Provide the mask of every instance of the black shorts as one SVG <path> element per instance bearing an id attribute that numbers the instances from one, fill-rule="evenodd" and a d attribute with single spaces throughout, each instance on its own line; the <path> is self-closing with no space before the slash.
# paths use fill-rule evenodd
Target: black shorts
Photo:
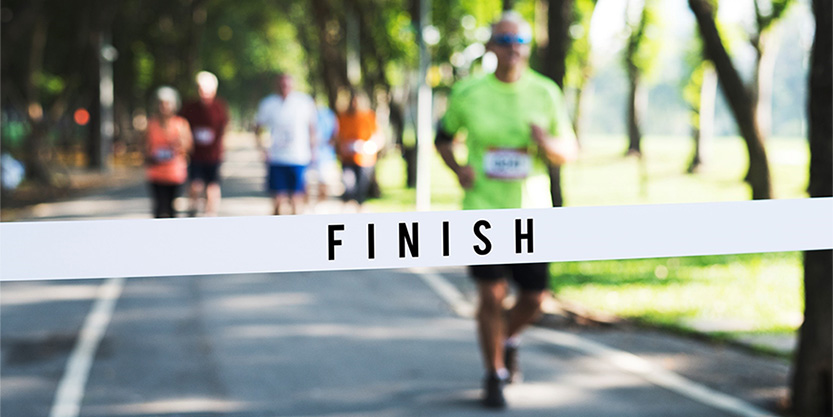
<path id="1" fill-rule="evenodd" d="M 219 171 L 220 163 L 202 162 L 192 162 L 188 165 L 188 177 L 189 181 L 199 180 L 206 184 L 219 183 L 220 181 Z"/>
<path id="2" fill-rule="evenodd" d="M 542 291 L 548 289 L 550 284 L 549 263 L 529 263 L 527 264 L 506 264 L 469 266 L 469 274 L 477 281 L 482 281 L 486 282 L 495 281 L 505 278 L 510 278 L 517 283 L 518 287 L 524 291 Z"/>

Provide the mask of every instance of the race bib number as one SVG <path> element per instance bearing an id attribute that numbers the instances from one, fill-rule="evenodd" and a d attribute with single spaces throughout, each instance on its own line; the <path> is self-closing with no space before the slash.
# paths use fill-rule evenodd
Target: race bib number
<path id="1" fill-rule="evenodd" d="M 353 140 L 350 144 L 350 149 L 354 154 L 358 154 L 373 155 L 378 151 L 378 147 L 374 141 L 370 140 L 360 140 L 356 139 L 358 140 Z"/>
<path id="2" fill-rule="evenodd" d="M 173 153 L 172 149 L 168 148 L 159 148 L 155 150 L 153 157 L 155 161 L 159 163 L 170 161 L 173 157 Z"/>
<path id="3" fill-rule="evenodd" d="M 215 135 L 213 129 L 204 127 L 200 127 L 195 129 L 194 134 L 194 138 L 197 143 L 203 145 L 210 145 L 215 140 Z"/>
<path id="4" fill-rule="evenodd" d="M 516 149 L 496 148 L 488 150 L 484 157 L 483 165 L 486 176 L 490 178 L 510 180 L 515 179 L 522 179 L 527 177 L 531 171 L 532 163 L 530 155 L 526 153 L 525 149 Z"/>

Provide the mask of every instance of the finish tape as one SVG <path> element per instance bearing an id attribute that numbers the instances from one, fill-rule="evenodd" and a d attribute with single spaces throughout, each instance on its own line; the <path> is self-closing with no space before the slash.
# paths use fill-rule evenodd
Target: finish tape
<path id="1" fill-rule="evenodd" d="M 1 281 L 58 279 L 232 274 L 301 271 L 423 267 L 462 265 L 623 259 L 833 249 L 833 198 L 810 198 L 806 199 L 679 204 L 428 212 L 287 216 L 0 223 L 0 277 Z"/>

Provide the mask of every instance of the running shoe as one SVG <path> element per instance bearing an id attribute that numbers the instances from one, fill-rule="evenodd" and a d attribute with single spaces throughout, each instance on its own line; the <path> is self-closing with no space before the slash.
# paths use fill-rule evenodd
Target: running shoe
<path id="1" fill-rule="evenodd" d="M 509 373 L 509 376 L 506 383 L 523 382 L 523 376 L 519 366 L 518 355 L 518 347 L 514 346 L 504 346 L 504 364 Z"/>
<path id="2" fill-rule="evenodd" d="M 503 392 L 505 381 L 496 374 L 491 372 L 484 380 L 484 391 L 483 406 L 490 408 L 505 408 L 507 405 Z"/>

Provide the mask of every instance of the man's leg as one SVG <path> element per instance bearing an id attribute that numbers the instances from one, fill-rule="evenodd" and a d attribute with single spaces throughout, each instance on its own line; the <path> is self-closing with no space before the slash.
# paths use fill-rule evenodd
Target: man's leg
<path id="1" fill-rule="evenodd" d="M 207 185 L 205 191 L 206 195 L 205 212 L 205 216 L 217 216 L 219 211 L 219 207 L 221 198 L 221 188 L 219 182 L 212 182 Z"/>
<path id="2" fill-rule="evenodd" d="M 305 176 L 306 170 L 306 166 L 293 166 L 289 168 L 289 177 L 291 214 L 302 214 L 304 209 L 306 196 L 306 180 Z"/>
<path id="3" fill-rule="evenodd" d="M 541 305 L 547 294 L 550 280 L 548 263 L 537 263 L 535 264 L 515 264 L 510 267 L 514 281 L 519 285 L 519 291 L 516 301 L 509 314 L 503 358 L 504 364 L 510 373 L 509 383 L 522 380 L 518 357 L 518 350 L 520 343 L 520 333 L 537 318 L 541 310 Z"/>
<path id="4" fill-rule="evenodd" d="M 286 192 L 277 192 L 273 194 L 273 205 L 274 209 L 273 214 L 276 215 L 281 215 L 285 214 L 283 208 L 289 200 L 288 196 Z"/>
<path id="5" fill-rule="evenodd" d="M 507 332 L 507 338 L 515 337 L 519 335 L 523 329 L 533 322 L 537 318 L 541 311 L 541 305 L 546 296 L 546 291 L 535 291 L 521 290 L 518 296 L 515 304 L 509 314 L 509 320 Z"/>
<path id="6" fill-rule="evenodd" d="M 202 179 L 195 178 L 191 180 L 189 187 L 189 216 L 193 217 L 198 213 L 199 207 L 199 201 L 205 187 L 205 184 Z"/>
<path id="7" fill-rule="evenodd" d="M 503 347 L 505 339 L 505 322 L 503 308 L 503 301 L 507 293 L 507 282 L 503 279 L 492 281 L 478 281 L 479 304 L 477 311 L 478 334 L 485 367 L 490 374 L 504 368 L 503 357 Z"/>
<path id="8" fill-rule="evenodd" d="M 291 214 L 302 214 L 305 206 L 304 202 L 305 202 L 305 192 L 293 192 L 290 198 Z"/>
<path id="9" fill-rule="evenodd" d="M 477 316 L 479 338 L 485 367 L 487 371 L 484 381 L 484 389 L 483 404 L 490 408 L 506 408 L 506 402 L 503 392 L 504 385 L 508 380 L 509 374 L 504 365 L 503 353 L 506 327 L 505 318 L 503 312 L 503 301 L 506 295 L 508 286 L 505 279 L 478 280 L 479 302 Z"/>

